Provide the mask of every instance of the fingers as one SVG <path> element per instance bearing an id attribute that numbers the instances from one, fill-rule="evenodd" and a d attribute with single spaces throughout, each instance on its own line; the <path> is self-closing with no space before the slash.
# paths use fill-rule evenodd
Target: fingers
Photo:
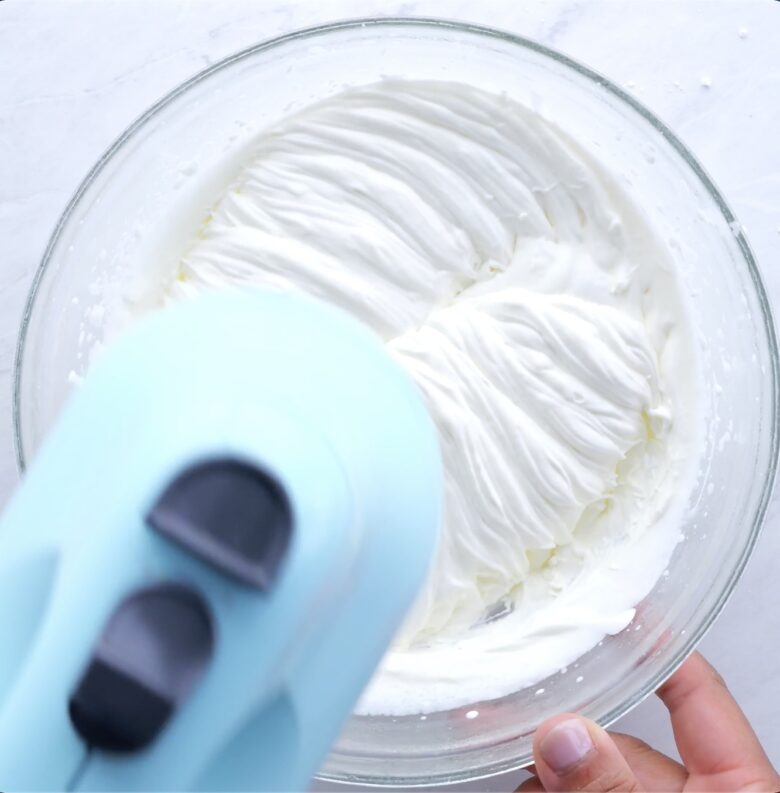
<path id="1" fill-rule="evenodd" d="M 617 791 L 635 793 L 641 789 L 638 780 L 611 737 L 595 723 L 573 714 L 565 714 L 545 722 L 537 731 L 534 742 L 534 752 L 536 771 L 545 791 L 556 793 L 567 791 L 592 791 L 602 793 Z"/>
<path id="2" fill-rule="evenodd" d="M 692 775 L 719 777 L 724 789 L 743 789 L 747 784 L 766 783 L 769 789 L 778 783 L 778 778 L 749 723 L 717 672 L 698 653 L 694 653 L 657 692 L 670 713 L 676 741 L 685 766 Z"/>
<path id="3" fill-rule="evenodd" d="M 642 741 L 635 737 L 613 732 L 609 732 L 611 737 L 631 768 L 642 789 L 648 793 L 677 793 L 683 790 L 688 776 L 683 766 L 652 748 Z"/>
<path id="4" fill-rule="evenodd" d="M 640 789 L 649 793 L 678 793 L 683 790 L 687 777 L 685 770 L 680 764 L 654 750 L 641 740 L 631 736 L 610 732 L 610 736 L 624 757 L 639 783 Z M 538 778 L 534 766 L 530 766 L 527 770 L 535 776 L 518 786 L 516 793 L 544 793 L 544 787 Z"/>

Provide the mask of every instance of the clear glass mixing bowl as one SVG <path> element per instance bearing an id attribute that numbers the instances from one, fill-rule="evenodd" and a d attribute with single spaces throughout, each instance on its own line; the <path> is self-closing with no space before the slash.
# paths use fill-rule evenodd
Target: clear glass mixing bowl
<path id="1" fill-rule="evenodd" d="M 61 217 L 36 275 L 21 328 L 15 374 L 15 425 L 20 468 L 35 452 L 73 383 L 88 368 L 88 349 L 102 341 L 118 283 L 129 284 L 138 273 L 170 255 L 204 215 L 192 193 L 214 195 L 231 168 L 211 173 L 204 164 L 221 160 L 236 163 L 255 132 L 293 110 L 349 86 L 378 80 L 385 75 L 459 80 L 508 95 L 539 110 L 578 138 L 622 178 L 624 187 L 673 252 L 692 305 L 705 366 L 711 421 L 704 466 L 690 498 L 692 511 L 666 575 L 640 605 L 633 625 L 583 656 L 576 667 L 502 699 L 420 717 L 352 718 L 322 772 L 324 778 L 387 785 L 427 784 L 472 779 L 520 767 L 530 762 L 532 732 L 542 719 L 563 710 L 579 711 L 608 725 L 649 694 L 681 663 L 725 604 L 756 541 L 772 487 L 777 459 L 778 354 L 770 311 L 753 256 L 735 218 L 709 177 L 674 134 L 619 87 L 570 59 L 533 42 L 488 29 L 442 21 L 386 20 L 353 21 L 300 32 L 248 49 L 204 71 L 161 100 L 128 129 L 94 166 Z"/>

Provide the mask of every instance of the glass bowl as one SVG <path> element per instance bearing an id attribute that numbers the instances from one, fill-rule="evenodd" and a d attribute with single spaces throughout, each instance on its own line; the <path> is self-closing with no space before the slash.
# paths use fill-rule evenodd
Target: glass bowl
<path id="1" fill-rule="evenodd" d="M 422 785 L 474 779 L 529 764 L 532 733 L 541 720 L 560 711 L 580 711 L 606 726 L 646 697 L 682 662 L 723 607 L 755 544 L 770 495 L 777 461 L 778 356 L 770 309 L 753 256 L 736 219 L 701 166 L 667 127 L 618 87 L 587 68 L 539 44 L 490 29 L 436 20 L 383 19 L 345 22 L 299 32 L 252 47 L 209 68 L 162 99 L 129 128 L 95 165 L 61 216 L 35 277 L 20 332 L 15 374 L 15 429 L 20 468 L 35 452 L 68 393 L 89 365 L 90 351 L 105 342 L 106 320 L 120 310 L 116 284 L 132 289 L 133 279 L 173 254 L 205 214 L 198 195 L 216 196 L 258 129 L 311 102 L 351 85 L 375 81 L 385 75 L 459 80 L 509 96 L 542 112 L 576 137 L 622 179 L 623 187 L 674 254 L 690 303 L 704 363 L 710 429 L 701 472 L 690 496 L 690 515 L 666 574 L 638 607 L 634 623 L 616 636 L 608 637 L 568 670 L 505 698 L 424 717 L 353 717 L 320 774 L 327 779 L 383 785 Z M 220 160 L 230 165 L 211 172 L 204 164 Z"/>

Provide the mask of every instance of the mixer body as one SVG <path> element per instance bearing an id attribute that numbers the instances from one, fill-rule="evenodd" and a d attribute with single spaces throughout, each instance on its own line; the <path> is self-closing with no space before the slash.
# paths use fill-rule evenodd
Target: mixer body
<path id="1" fill-rule="evenodd" d="M 308 299 L 259 291 L 225 292 L 195 299 L 146 319 L 106 351 L 66 407 L 0 522 L 0 790 L 305 790 L 378 663 L 423 580 L 436 544 L 442 501 L 441 467 L 435 430 L 415 388 L 371 334 L 341 312 Z"/>

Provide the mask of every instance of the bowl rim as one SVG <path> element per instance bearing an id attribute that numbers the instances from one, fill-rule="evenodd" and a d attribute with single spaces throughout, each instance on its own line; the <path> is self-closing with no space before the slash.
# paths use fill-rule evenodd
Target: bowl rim
<path id="1" fill-rule="evenodd" d="M 237 62 L 292 41 L 314 38 L 346 30 L 366 28 L 431 28 L 437 30 L 452 30 L 472 36 L 498 40 L 538 53 L 570 69 L 604 89 L 637 113 L 667 140 L 705 189 L 732 231 L 749 275 L 761 312 L 771 365 L 771 417 L 769 457 L 766 476 L 747 540 L 726 584 L 708 613 L 676 654 L 664 663 L 646 684 L 597 720 L 605 728 L 627 713 L 656 690 L 688 657 L 726 605 L 756 545 L 773 492 L 780 449 L 780 433 L 778 429 L 780 394 L 780 363 L 773 315 L 757 262 L 740 223 L 710 176 L 679 137 L 657 116 L 617 84 L 596 70 L 552 48 L 526 37 L 487 26 L 442 18 L 389 16 L 385 17 L 352 18 L 295 30 L 249 46 L 216 62 L 183 82 L 160 98 L 133 122 L 102 154 L 76 189 L 56 223 L 33 277 L 23 311 L 14 354 L 12 404 L 14 447 L 19 474 L 24 474 L 26 464 L 21 419 L 21 390 L 24 353 L 31 319 L 36 307 L 40 288 L 58 241 L 72 214 L 85 193 L 114 156 L 131 138 L 163 109 L 203 80 Z M 376 777 L 319 772 L 317 779 L 375 787 L 415 786 L 422 787 L 454 782 L 473 781 L 521 769 L 531 762 L 531 758 L 518 757 L 489 764 L 475 772 L 446 772 L 421 780 L 416 777 L 388 777 L 378 781 Z"/>

